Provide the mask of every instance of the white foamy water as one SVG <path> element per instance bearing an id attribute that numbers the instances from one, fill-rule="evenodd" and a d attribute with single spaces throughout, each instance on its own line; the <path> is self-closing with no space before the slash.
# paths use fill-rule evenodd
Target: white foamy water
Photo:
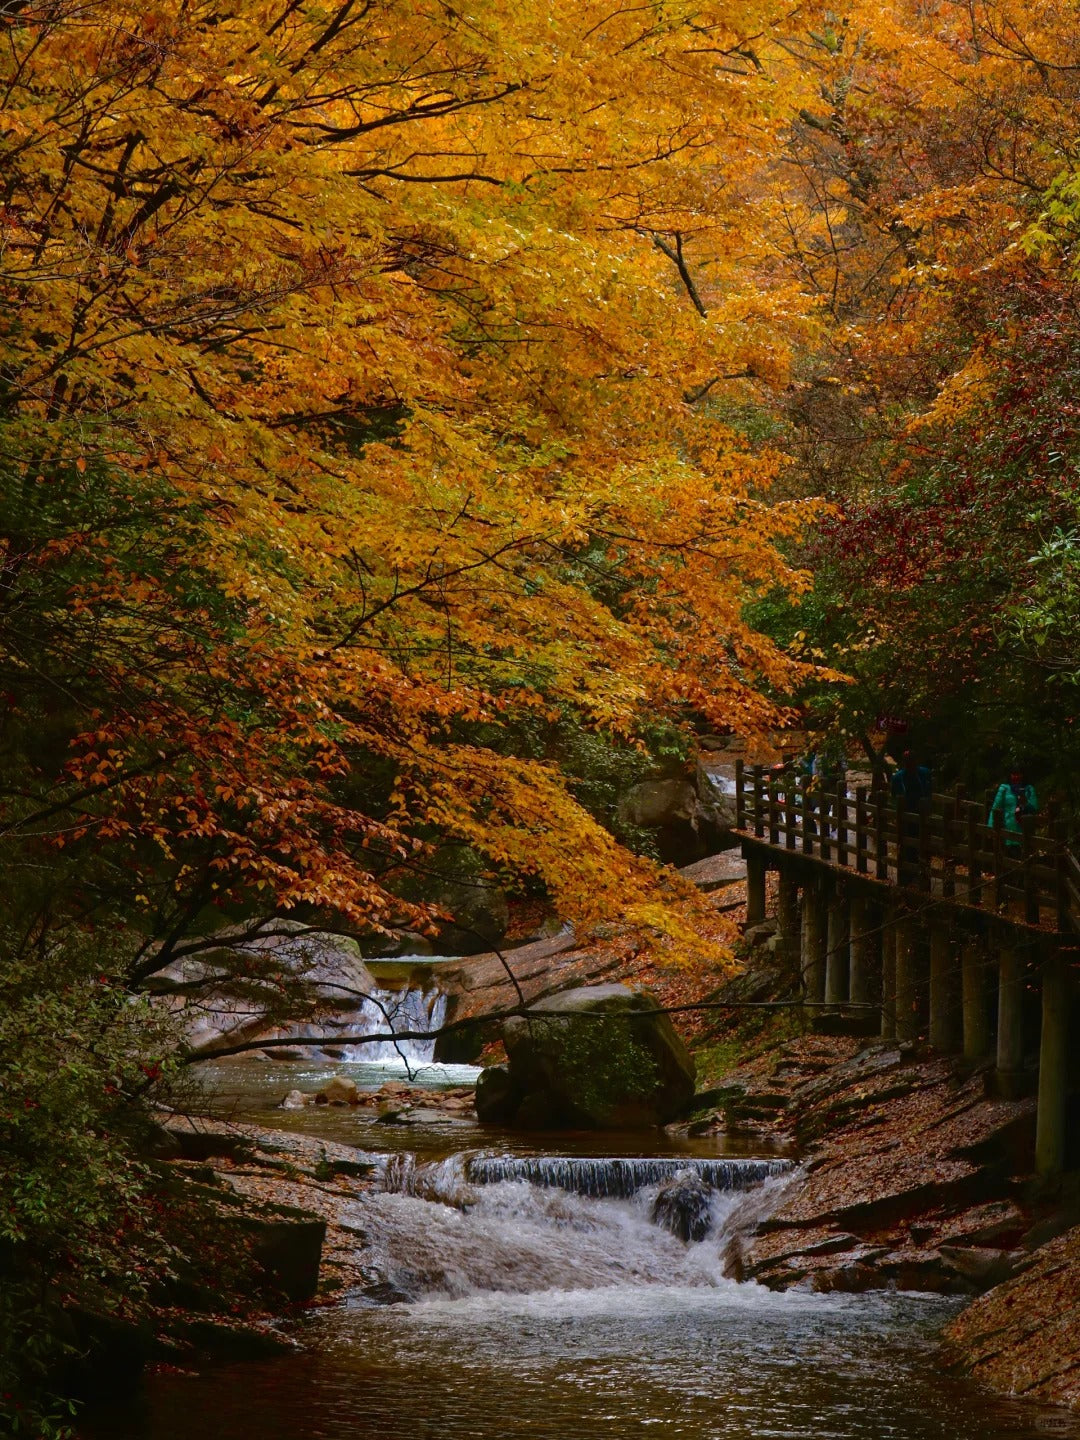
<path id="1" fill-rule="evenodd" d="M 582 1194 L 555 1184 L 535 1184 L 524 1178 L 484 1178 L 486 1157 L 453 1156 L 441 1162 L 418 1164 L 412 1155 L 396 1155 L 385 1165 L 381 1189 L 355 1201 L 355 1222 L 369 1238 L 372 1280 L 402 1302 L 423 1302 L 496 1293 L 535 1294 L 626 1287 L 729 1287 L 724 1273 L 733 1226 L 769 1209 L 791 1176 L 779 1176 L 752 1189 L 715 1189 L 711 1198 L 713 1233 L 700 1243 L 687 1244 L 653 1222 L 651 1214 L 659 1183 L 644 1183 L 621 1199 L 600 1198 L 611 1189 L 600 1182 L 600 1195 Z M 625 1187 L 627 1160 L 588 1160 L 591 1171 L 614 1170 Z M 734 1183 L 739 1162 L 728 1162 L 726 1178 Z M 647 1181 L 647 1162 L 638 1162 Z"/>
<path id="2" fill-rule="evenodd" d="M 381 1189 L 356 1199 L 349 1217 L 369 1272 L 371 1295 L 354 1297 L 351 1309 L 315 1315 L 301 1333 L 308 1342 L 302 1354 L 260 1366 L 222 1367 L 194 1380 L 152 1379 L 136 1407 L 106 1416 L 92 1440 L 422 1440 L 635 1440 L 655 1433 L 669 1440 L 1008 1440 L 1043 1432 L 1041 1422 L 1064 1418 L 997 1399 L 937 1366 L 934 1337 L 956 1301 L 881 1292 L 862 1296 L 770 1291 L 725 1275 L 725 1255 L 740 1231 L 764 1216 L 799 1172 L 712 1193 L 713 1234 L 687 1244 L 652 1223 L 648 1159 L 633 1173 L 642 1183 L 629 1195 L 610 1199 L 493 1172 L 460 1153 L 435 1162 L 400 1154 L 384 1162 Z M 546 1156 L 547 1177 L 580 1180 L 561 1156 Z M 602 1191 L 628 1184 L 625 1159 L 617 1178 L 592 1175 Z M 1080 1440 L 1080 1428 L 1068 1420 L 1052 1433 Z M 587 1157 L 592 1168 L 620 1162 Z"/>
<path id="3" fill-rule="evenodd" d="M 396 1067 L 404 1074 L 432 1063 L 435 1040 L 386 1039 L 350 1044 L 348 1040 L 365 1035 L 375 1036 L 387 1032 L 430 1032 L 442 1026 L 446 1009 L 446 996 L 439 991 L 405 987 L 395 990 L 379 988 L 373 991 L 349 1026 L 349 1033 L 341 1040 L 347 1061 Z"/>

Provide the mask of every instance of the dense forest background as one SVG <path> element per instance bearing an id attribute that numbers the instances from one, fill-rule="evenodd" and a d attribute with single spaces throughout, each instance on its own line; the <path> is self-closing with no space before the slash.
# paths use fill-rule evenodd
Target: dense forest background
<path id="1" fill-rule="evenodd" d="M 648 4 L 255 0 L 235 6 L 15 0 L 0 7 L 0 817 L 5 881 L 0 906 L 0 1406 L 26 1434 L 63 1426 L 54 1377 L 72 1304 L 136 1310 L 174 1250 L 138 1151 L 143 1112 L 182 1067 L 182 1044 L 144 992 L 171 959 L 277 914 L 364 940 L 433 924 L 445 848 L 581 925 L 617 917 L 673 962 L 694 958 L 694 901 L 610 819 L 618 785 L 686 759 L 700 734 L 737 734 L 764 756 L 787 726 L 859 754 L 881 714 L 898 716 L 941 776 L 986 785 L 1015 760 L 1068 808 L 1077 805 L 1080 559 L 1077 420 L 1080 41 L 1064 0 L 782 6 L 770 0 L 648 0 Z"/>

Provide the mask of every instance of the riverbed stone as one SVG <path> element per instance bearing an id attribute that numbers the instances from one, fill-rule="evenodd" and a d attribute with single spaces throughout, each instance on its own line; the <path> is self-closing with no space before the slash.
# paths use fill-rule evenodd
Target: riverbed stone
<path id="1" fill-rule="evenodd" d="M 339 1104 L 358 1105 L 362 1099 L 355 1080 L 335 1074 L 317 1094 L 316 1099 L 332 1105 Z"/>
<path id="2" fill-rule="evenodd" d="M 524 1097 L 545 1096 L 555 1126 L 595 1129 L 661 1126 L 684 1112 L 694 1099 L 695 1064 L 671 1023 L 648 991 L 635 992 L 620 984 L 581 987 L 550 996 L 534 1005 L 527 1016 L 508 1019 L 503 1027 L 511 1081 Z"/>
<path id="3" fill-rule="evenodd" d="M 711 1187 L 692 1172 L 686 1171 L 678 1174 L 661 1186 L 654 1199 L 651 1211 L 652 1221 L 684 1241 L 697 1243 L 706 1238 L 713 1228 L 713 1214 L 712 1205 L 714 1193 Z"/>

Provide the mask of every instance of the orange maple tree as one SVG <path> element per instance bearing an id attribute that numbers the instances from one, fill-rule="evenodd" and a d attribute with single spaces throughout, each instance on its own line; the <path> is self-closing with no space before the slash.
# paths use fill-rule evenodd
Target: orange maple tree
<path id="1" fill-rule="evenodd" d="M 0 284 L 9 306 L 0 339 L 0 416 L 11 506 L 4 543 L 10 613 L 4 669 L 16 716 L 71 751 L 11 780 L 4 833 L 96 857 L 86 910 L 126 895 L 155 940 L 180 934 L 212 905 L 332 913 L 363 929 L 424 921 L 393 884 L 434 834 L 466 841 L 496 866 L 539 876 L 566 915 L 657 914 L 653 869 L 624 850 L 573 800 L 557 765 L 517 756 L 508 735 L 527 717 L 566 717 L 632 744 L 658 712 L 760 737 L 801 669 L 742 618 L 748 598 L 804 583 L 776 547 L 806 521 L 806 505 L 767 501 L 780 458 L 738 439 L 715 400 L 746 375 L 781 383 L 807 309 L 759 242 L 750 187 L 783 114 L 766 64 L 787 21 L 779 4 L 663 3 L 617 11 L 596 3 L 435 5 L 377 0 L 325 8 L 281 0 L 235 7 L 63 0 L 18 8 L 2 21 Z"/>

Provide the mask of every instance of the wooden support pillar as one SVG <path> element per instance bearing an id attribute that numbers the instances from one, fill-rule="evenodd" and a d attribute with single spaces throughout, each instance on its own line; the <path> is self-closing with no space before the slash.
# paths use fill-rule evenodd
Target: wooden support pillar
<path id="1" fill-rule="evenodd" d="M 842 890 L 834 885 L 828 901 L 826 972 L 825 987 L 825 1003 L 832 1005 L 841 1005 L 849 999 L 849 924 L 847 899 Z"/>
<path id="2" fill-rule="evenodd" d="M 747 905 L 746 924 L 747 928 L 760 924 L 764 921 L 766 914 L 766 884 L 767 866 L 765 856 L 752 852 L 746 856 L 747 884 Z"/>
<path id="3" fill-rule="evenodd" d="M 984 947 L 978 940 L 970 939 L 963 943 L 961 957 L 963 1027 L 963 1055 L 966 1060 L 974 1062 L 983 1059 L 991 1051 L 991 1035 L 987 1004 L 985 975 L 986 955 Z"/>
<path id="4" fill-rule="evenodd" d="M 871 978 L 875 965 L 877 936 L 872 921 L 872 909 L 870 900 L 865 894 L 857 893 L 851 899 L 849 915 L 850 970 L 849 979 L 849 1000 L 856 1004 L 869 1004 L 871 991 Z"/>
<path id="5" fill-rule="evenodd" d="M 1068 1042 L 1069 988 L 1066 967 L 1060 952 L 1054 950 L 1044 958 L 1042 969 L 1042 1011 L 1040 1045 L 1036 1141 L 1036 1171 L 1041 1177 L 1056 1177 L 1062 1173 L 1065 1163 L 1068 1072 L 1067 1048 Z"/>
<path id="6" fill-rule="evenodd" d="M 944 1053 L 950 1053 L 958 1049 L 959 1017 L 959 1002 L 955 956 L 950 933 L 943 925 L 935 925 L 930 932 L 929 1039 L 932 1048 Z"/>
<path id="7" fill-rule="evenodd" d="M 799 885 L 794 875 L 781 868 L 779 875 L 777 907 L 777 920 L 780 952 L 792 970 L 796 970 L 800 946 L 800 926 Z"/>
<path id="8" fill-rule="evenodd" d="M 826 975 L 826 948 L 827 928 L 825 894 L 821 880 L 815 879 L 804 888 L 803 899 L 801 947 L 801 966 L 803 995 L 808 1002 L 820 1004 L 824 999 Z"/>
<path id="9" fill-rule="evenodd" d="M 895 912 L 886 909 L 883 917 L 881 941 L 882 947 L 882 986 L 881 1037 L 890 1040 L 895 1039 L 897 1034 L 896 1023 L 896 919 Z"/>
<path id="10" fill-rule="evenodd" d="M 1008 1098 L 1015 1098 L 1020 1092 L 1023 1057 L 1023 978 L 1021 954 L 1015 943 L 1005 942 L 1000 947 L 998 965 L 998 1023 L 996 1068 L 998 1093 Z"/>
<path id="11" fill-rule="evenodd" d="M 920 1022 L 918 1003 L 917 929 L 913 920 L 909 918 L 899 918 L 895 927 L 895 979 L 896 1037 L 899 1042 L 911 1042 L 919 1038 Z"/>

